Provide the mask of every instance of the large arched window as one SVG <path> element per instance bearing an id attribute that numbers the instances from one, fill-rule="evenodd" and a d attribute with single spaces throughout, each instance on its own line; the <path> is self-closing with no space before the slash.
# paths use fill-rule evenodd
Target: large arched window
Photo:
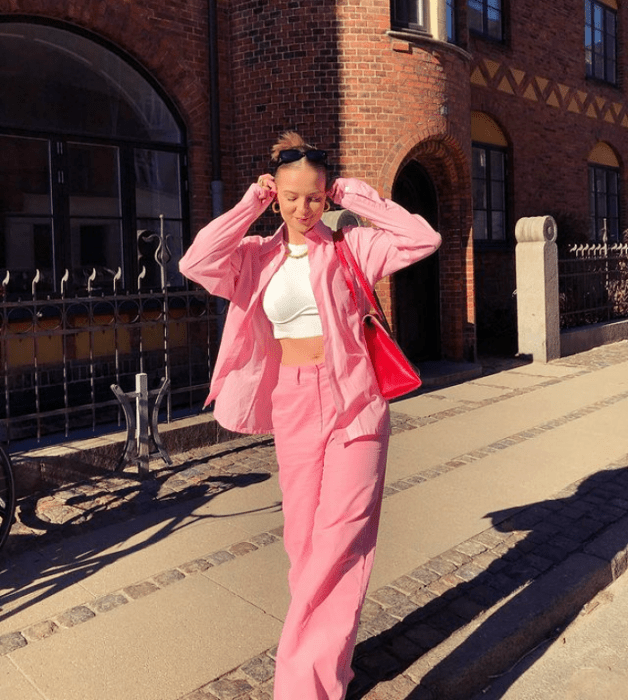
<path id="1" fill-rule="evenodd" d="M 183 229 L 186 225 L 185 188 L 185 134 L 170 105 L 140 69 L 100 40 L 57 26 L 35 22 L 0 21 L 0 74 L 3 80 L 0 95 L 0 271 L 9 293 L 31 292 L 35 278 L 37 290 L 54 295 L 87 288 L 106 291 L 126 289 L 133 291 L 183 283 L 175 267 L 182 250 Z M 160 265 L 155 263 L 155 252 L 167 246 Z"/>

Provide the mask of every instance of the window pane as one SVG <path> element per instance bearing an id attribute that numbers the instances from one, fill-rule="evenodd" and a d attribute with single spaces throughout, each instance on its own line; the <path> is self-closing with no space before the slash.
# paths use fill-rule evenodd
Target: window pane
<path id="1" fill-rule="evenodd" d="M 607 35 L 610 37 L 614 37 L 616 34 L 616 16 L 614 11 L 608 9 L 605 11 L 606 29 Z"/>
<path id="2" fill-rule="evenodd" d="M 499 210 L 503 211 L 505 209 L 504 194 L 504 183 L 500 181 L 492 181 L 491 186 L 491 206 L 492 210 Z"/>
<path id="3" fill-rule="evenodd" d="M 592 24 L 592 4 L 591 0 L 585 0 L 585 22 L 587 26 L 591 26 Z"/>
<path id="4" fill-rule="evenodd" d="M 612 83 L 616 83 L 616 71 L 615 62 L 612 60 L 607 60 L 606 65 L 606 72 L 605 77 L 606 81 Z"/>
<path id="5" fill-rule="evenodd" d="M 118 149 L 113 147 L 78 144 L 69 144 L 68 149 L 69 204 L 71 216 L 104 216 L 108 217 L 120 215 L 120 201 Z"/>
<path id="6" fill-rule="evenodd" d="M 481 240 L 487 240 L 488 238 L 487 224 L 486 211 L 474 211 L 474 239 Z"/>
<path id="7" fill-rule="evenodd" d="M 477 0 L 468 0 L 468 21 L 470 29 L 482 33 L 484 32 L 483 11 L 483 5 L 481 1 Z"/>
<path id="8" fill-rule="evenodd" d="M 619 239 L 619 222 L 617 218 L 610 218 L 608 224 L 608 241 L 613 242 L 617 242 Z"/>
<path id="9" fill-rule="evenodd" d="M 5 268 L 10 274 L 8 289 L 12 292 L 31 292 L 33 279 L 39 269 L 41 279 L 37 286 L 38 290 L 53 291 L 56 280 L 54 258 L 53 228 L 51 218 L 40 218 L 24 216 L 17 217 L 7 216 L 0 219 L 0 267 Z"/>
<path id="10" fill-rule="evenodd" d="M 594 5 L 593 18 L 593 23 L 596 28 L 601 30 L 603 27 L 603 12 L 602 7 L 596 4 Z"/>
<path id="11" fill-rule="evenodd" d="M 488 30 L 487 28 L 488 33 L 492 38 L 501 39 L 502 32 L 501 31 L 501 11 L 497 9 L 493 8 L 489 6 L 487 12 Z"/>
<path id="12" fill-rule="evenodd" d="M 89 219 L 71 219 L 71 246 L 72 268 L 74 282 L 79 287 L 84 288 L 88 287 L 88 281 L 95 269 L 96 277 L 92 282 L 92 289 L 111 289 L 113 285 L 113 278 L 120 266 L 124 278 L 124 270 L 122 248 L 121 226 L 119 220 Z"/>
<path id="13" fill-rule="evenodd" d="M 179 158 L 178 154 L 144 149 L 135 149 L 136 207 L 138 217 L 158 217 L 162 215 L 168 218 L 180 218 L 181 214 L 180 199 L 180 185 Z"/>
<path id="14" fill-rule="evenodd" d="M 617 194 L 618 190 L 618 174 L 615 172 L 608 172 L 607 186 L 609 193 L 613 194 Z"/>
<path id="15" fill-rule="evenodd" d="M 491 216 L 492 218 L 492 231 L 491 229 L 492 240 L 505 240 L 505 217 L 504 212 L 499 212 L 493 211 Z"/>
<path id="16" fill-rule="evenodd" d="M 490 151 L 491 163 L 491 178 L 494 180 L 498 180 L 503 181 L 505 177 L 504 160 L 504 154 L 499 151 Z"/>
<path id="17" fill-rule="evenodd" d="M 42 215 L 51 213 L 50 171 L 49 144 L 48 140 L 0 136 L 0 216 L 10 213 L 15 214 Z"/>
<path id="18" fill-rule="evenodd" d="M 486 182 L 483 180 L 473 180 L 473 197 L 474 207 L 477 209 L 487 209 L 487 191 Z"/>
<path id="19" fill-rule="evenodd" d="M 456 40 L 455 19 L 456 21 L 455 11 L 454 0 L 447 0 L 446 9 L 447 37 L 448 42 L 455 42 Z"/>

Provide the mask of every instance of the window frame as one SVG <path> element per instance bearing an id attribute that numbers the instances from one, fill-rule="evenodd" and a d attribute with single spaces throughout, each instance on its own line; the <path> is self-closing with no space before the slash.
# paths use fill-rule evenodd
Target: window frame
<path id="1" fill-rule="evenodd" d="M 101 47 L 115 56 L 147 83 L 161 101 L 176 124 L 179 134 L 177 141 L 146 137 L 134 138 L 125 134 L 105 135 L 73 130 L 59 131 L 53 124 L 49 130 L 44 126 L 33 128 L 0 123 L 0 136 L 47 141 L 49 154 L 48 163 L 52 209 L 50 216 L 52 259 L 50 263 L 52 279 L 39 282 L 38 293 L 49 294 L 53 297 L 80 292 L 85 286 L 81 280 L 70 278 L 66 283 L 63 279 L 65 268 L 72 273 L 72 245 L 77 246 L 78 240 L 72 241 L 72 218 L 76 221 L 81 218 L 70 213 L 70 180 L 68 146 L 75 145 L 110 147 L 117 150 L 118 164 L 118 199 L 121 244 L 121 259 L 119 263 L 124 275 L 116 284 L 117 290 L 136 291 L 141 267 L 138 244 L 139 226 L 151 217 L 141 216 L 137 208 L 135 154 L 141 150 L 175 154 L 178 160 L 178 194 L 179 216 L 175 218 L 165 214 L 166 225 L 174 221 L 171 228 L 178 229 L 181 248 L 188 244 L 190 237 L 190 209 L 188 179 L 188 148 L 186 127 L 171 99 L 142 66 L 116 47 L 92 32 L 45 18 L 30 18 L 7 16 L 0 19 L 0 30 L 4 24 L 24 23 L 54 28 L 80 37 Z M 25 288 L 13 291 L 11 281 L 8 288 L 10 296 L 22 297 L 31 290 L 30 280 Z M 107 217 L 94 216 L 86 225 L 103 223 Z M 179 274 L 173 287 L 184 288 L 187 284 Z M 145 278 L 139 291 L 149 291 L 149 280 Z M 113 288 L 113 277 L 111 283 L 107 278 L 107 288 Z M 37 272 L 34 267 L 31 280 Z M 13 272 L 9 267 L 1 268 Z"/>
<path id="2" fill-rule="evenodd" d="M 486 209 L 482 209 L 486 214 L 486 238 L 476 237 L 475 217 L 477 209 L 475 198 L 475 182 L 479 180 L 472 168 L 473 198 L 473 216 L 474 222 L 473 235 L 474 245 L 491 246 L 503 246 L 512 244 L 508 234 L 509 227 L 508 196 L 509 166 L 508 147 L 473 141 L 471 150 L 479 149 L 483 150 L 485 154 L 498 153 L 503 157 L 503 170 L 504 176 L 502 186 L 503 209 L 496 209 L 493 205 L 492 185 L 494 181 L 492 177 L 491 158 L 487 157 L 486 175 L 484 179 L 484 186 L 486 194 Z M 493 238 L 493 212 L 500 212 L 503 216 L 503 222 L 504 234 L 502 238 Z"/>
<path id="3" fill-rule="evenodd" d="M 429 34 L 430 19 L 429 12 L 429 0 L 390 0 L 390 8 L 391 28 L 398 30 L 409 30 Z M 420 5 L 423 22 L 411 22 L 407 20 L 409 13 L 408 8 L 411 3 L 419 7 Z"/>
<path id="4" fill-rule="evenodd" d="M 598 174 L 604 174 L 605 186 L 604 196 L 605 200 L 605 207 L 607 214 L 611 207 L 611 202 L 614 198 L 617 212 L 616 220 L 616 231 L 614 235 L 609 231 L 606 243 L 614 243 L 621 242 L 622 237 L 621 214 L 621 168 L 589 162 L 588 168 L 589 220 L 590 220 L 589 235 L 591 243 L 604 243 L 603 236 L 603 221 L 613 217 L 599 215 L 598 206 L 600 193 L 597 188 Z M 608 185 L 611 175 L 615 180 L 615 190 L 614 194 Z"/>
<path id="5" fill-rule="evenodd" d="M 492 41 L 502 44 L 505 40 L 504 15 L 504 5 L 503 0 L 475 0 L 473 1 L 481 5 L 482 28 L 478 29 L 471 26 L 469 19 L 470 12 L 472 12 L 467 1 L 467 21 L 470 34 Z M 499 14 L 499 37 L 490 32 L 489 13 L 490 9 L 498 10 Z M 489 8 L 491 2 L 500 3 L 498 8 Z"/>
<path id="6" fill-rule="evenodd" d="M 618 15 L 617 10 L 605 3 L 598 0 L 585 0 L 585 31 L 584 38 L 585 60 L 585 73 L 587 79 L 598 80 L 616 86 L 618 85 Z M 595 25 L 595 9 L 601 10 L 603 25 L 601 29 L 602 43 L 602 52 L 596 52 L 594 38 L 596 30 Z M 614 24 L 614 33 L 610 33 L 607 27 L 608 16 L 613 16 Z M 603 66 L 602 75 L 599 74 L 597 68 L 600 61 Z M 609 77 L 609 63 L 612 68 L 613 75 Z M 612 55 L 610 55 L 610 43 L 612 39 Z M 590 32 L 590 44 L 588 37 Z"/>
<path id="7" fill-rule="evenodd" d="M 457 17 L 456 0 L 446 0 L 446 5 L 445 9 L 446 15 L 446 30 L 447 40 L 449 43 L 456 44 L 458 39 L 457 24 Z"/>
<path id="8" fill-rule="evenodd" d="M 38 287 L 42 292 L 53 296 L 73 294 L 85 289 L 85 285 L 73 273 L 77 268 L 73 261 L 73 256 L 80 245 L 80 234 L 73 235 L 77 223 L 98 226 L 111 220 L 111 216 L 98 214 L 85 216 L 71 212 L 70 165 L 68 154 L 69 148 L 77 146 L 102 146 L 115 149 L 118 162 L 118 201 L 121 245 L 121 258 L 119 264 L 124 276 L 117 283 L 117 288 L 133 292 L 147 290 L 148 279 L 137 291 L 137 283 L 141 268 L 138 240 L 140 224 L 151 217 L 141 216 L 137 208 L 136 193 L 135 155 L 138 150 L 148 150 L 159 153 L 170 153 L 178 158 L 179 175 L 178 184 L 180 213 L 179 217 L 165 216 L 164 223 L 180 227 L 180 247 L 187 245 L 190 223 L 187 190 L 187 152 L 184 147 L 152 142 L 134 142 L 96 139 L 83 135 L 61 136 L 55 133 L 20 133 L 0 128 L 0 136 L 44 141 L 48 143 L 50 194 L 52 204 L 50 216 L 52 258 L 50 262 L 52 280 L 42 277 Z M 12 290 L 9 283 L 10 296 L 22 297 L 27 292 L 26 288 Z M 182 277 L 179 284 L 169 284 L 173 288 L 185 288 L 185 281 Z M 70 271 L 69 280 L 62 285 L 64 270 Z M 16 214 L 11 218 L 28 219 L 28 215 Z M 113 288 L 113 278 L 106 281 L 107 289 Z M 6 267 L 1 268 L 14 274 L 20 271 Z M 34 278 L 36 271 L 35 267 L 31 272 Z M 98 287 L 99 280 L 93 286 Z"/>

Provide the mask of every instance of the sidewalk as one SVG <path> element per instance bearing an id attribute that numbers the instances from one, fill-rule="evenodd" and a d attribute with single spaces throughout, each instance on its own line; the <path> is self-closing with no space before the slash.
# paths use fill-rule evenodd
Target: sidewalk
<path id="1" fill-rule="evenodd" d="M 543 640 L 556 634 L 626 568 L 628 537 L 628 341 L 546 364 L 522 364 L 502 372 L 498 363 L 485 376 L 444 389 L 432 390 L 392 404 L 394 426 L 377 558 L 360 629 L 354 664 L 357 673 L 348 697 L 375 700 L 470 700 Z M 154 460 L 154 479 L 141 483 L 125 474 L 95 479 L 20 501 L 19 518 L 0 561 L 0 699 L 13 700 L 269 700 L 272 692 L 273 652 L 288 603 L 277 470 L 271 439 L 248 437 L 178 455 L 172 469 Z"/>
<path id="2" fill-rule="evenodd" d="M 540 645 L 505 675 L 495 680 L 487 690 L 479 695 L 476 700 L 587 700 L 603 698 L 622 700 L 628 699 L 628 576 L 622 576 L 587 605 L 574 622 L 555 639 Z"/>

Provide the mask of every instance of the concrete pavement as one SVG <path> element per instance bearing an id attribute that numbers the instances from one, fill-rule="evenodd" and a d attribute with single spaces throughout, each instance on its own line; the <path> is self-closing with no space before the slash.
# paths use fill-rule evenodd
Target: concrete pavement
<path id="1" fill-rule="evenodd" d="M 628 342 L 623 342 L 547 364 L 495 363 L 485 375 L 448 388 L 431 390 L 392 404 L 394 426 L 376 565 L 361 622 L 350 698 L 455 700 L 472 698 L 531 649 L 566 625 L 626 568 L 628 537 L 628 451 L 625 426 L 628 415 Z M 128 474 L 95 478 L 20 501 L 19 518 L 0 563 L 0 696 L 1 700 L 265 700 L 271 697 L 274 649 L 288 602 L 279 493 L 272 440 L 246 437 L 178 455 L 172 468 L 153 462 L 154 478 L 141 484 Z"/>
<path id="2" fill-rule="evenodd" d="M 583 609 L 574 622 L 553 639 L 541 644 L 503 676 L 494 680 L 488 688 L 478 696 L 477 700 L 579 700 L 597 700 L 601 698 L 624 700 L 628 697 L 628 576 L 623 576 L 599 594 Z"/>

